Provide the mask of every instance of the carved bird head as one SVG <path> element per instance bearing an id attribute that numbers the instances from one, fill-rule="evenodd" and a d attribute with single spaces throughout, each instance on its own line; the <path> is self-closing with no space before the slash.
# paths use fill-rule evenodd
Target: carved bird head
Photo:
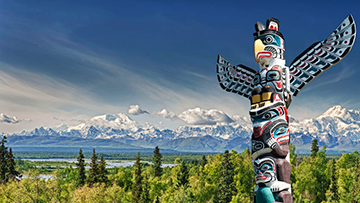
<path id="1" fill-rule="evenodd" d="M 284 47 L 284 39 L 282 35 L 279 31 L 279 26 L 280 24 L 278 20 L 274 18 L 271 18 L 267 20 L 266 26 L 260 22 L 257 22 L 255 25 L 256 32 L 253 34 L 255 42 L 254 43 L 254 54 L 256 62 L 259 63 L 261 69 L 277 64 L 278 65 L 285 65 L 284 52 L 285 48 Z"/>

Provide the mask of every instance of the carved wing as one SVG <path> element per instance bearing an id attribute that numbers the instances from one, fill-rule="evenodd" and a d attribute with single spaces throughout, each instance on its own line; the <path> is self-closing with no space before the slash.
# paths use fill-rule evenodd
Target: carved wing
<path id="1" fill-rule="evenodd" d="M 236 66 L 231 65 L 227 60 L 220 55 L 218 55 L 217 66 L 217 74 L 218 80 L 222 89 L 226 90 L 226 91 L 235 93 L 243 96 L 247 98 L 251 98 L 251 93 L 254 87 L 253 82 L 252 83 L 256 71 L 241 64 Z"/>
<path id="2" fill-rule="evenodd" d="M 351 14 L 333 31 L 333 32 L 326 40 L 317 42 L 312 45 L 297 57 L 295 59 L 290 66 L 290 90 L 292 95 L 295 96 L 300 92 L 302 88 L 306 86 L 309 82 L 318 76 L 323 72 L 332 66 L 339 62 L 348 54 L 352 47 L 354 43 L 356 35 L 356 28 L 354 20 Z"/>

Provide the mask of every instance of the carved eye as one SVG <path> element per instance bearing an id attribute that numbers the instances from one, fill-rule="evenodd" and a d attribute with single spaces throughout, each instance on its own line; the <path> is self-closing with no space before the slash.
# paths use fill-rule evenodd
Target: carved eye
<path id="1" fill-rule="evenodd" d="M 267 72 L 267 81 L 279 81 L 281 79 L 280 76 L 280 72 L 276 70 L 271 70 Z"/>
<path id="2" fill-rule="evenodd" d="M 274 117 L 275 115 L 276 117 L 276 114 L 270 111 L 270 112 L 265 113 L 262 118 L 264 120 L 268 120 Z"/>
<path id="3" fill-rule="evenodd" d="M 271 114 L 269 113 L 267 113 L 263 115 L 262 119 L 269 120 L 271 118 Z"/>
<path id="4" fill-rule="evenodd" d="M 285 129 L 284 128 L 280 128 L 278 132 L 280 134 L 285 132 Z"/>
<path id="5" fill-rule="evenodd" d="M 277 74 L 276 73 L 275 73 L 268 74 L 270 75 L 268 76 L 273 78 L 277 76 Z"/>
<path id="6" fill-rule="evenodd" d="M 266 171 L 270 169 L 271 168 L 267 165 L 263 165 L 262 170 L 262 171 Z"/>
<path id="7" fill-rule="evenodd" d="M 267 35 L 264 40 L 265 42 L 265 43 L 269 44 L 273 42 L 274 40 L 272 36 L 271 35 Z"/>

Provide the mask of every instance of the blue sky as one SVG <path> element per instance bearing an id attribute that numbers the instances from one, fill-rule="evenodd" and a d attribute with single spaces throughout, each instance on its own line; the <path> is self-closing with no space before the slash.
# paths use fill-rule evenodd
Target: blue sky
<path id="1" fill-rule="evenodd" d="M 9 116 L 15 116 L 25 121 L 16 124 L 0 123 L 0 132 L 15 132 L 36 127 L 56 125 L 65 122 L 71 123 L 100 114 L 126 112 L 130 105 L 136 104 L 148 112 L 158 111 L 164 108 L 178 114 L 190 108 L 218 109 L 229 115 L 248 115 L 249 103 L 245 98 L 225 92 L 218 86 L 215 69 L 217 54 L 221 54 L 233 64 L 243 64 L 258 70 L 253 55 L 253 40 L 254 24 L 258 21 L 265 23 L 267 18 L 274 17 L 280 19 L 280 30 L 285 38 L 285 56 L 288 66 L 294 58 L 314 42 L 325 39 L 348 14 L 352 14 L 356 22 L 360 22 L 360 4 L 355 1 L 304 1 L 300 2 L 280 1 L 275 2 L 259 1 L 255 4 L 247 1 L 57 1 L 8 1 L 0 0 L 0 112 Z M 328 70 L 313 81 L 295 98 L 289 109 L 290 114 L 299 119 L 318 116 L 331 106 L 338 104 L 350 109 L 360 109 L 359 97 L 360 75 L 358 64 L 360 52 L 360 44 L 356 41 L 353 49 L 343 61 Z M 159 122 L 159 118 L 140 116 L 139 120 Z"/>

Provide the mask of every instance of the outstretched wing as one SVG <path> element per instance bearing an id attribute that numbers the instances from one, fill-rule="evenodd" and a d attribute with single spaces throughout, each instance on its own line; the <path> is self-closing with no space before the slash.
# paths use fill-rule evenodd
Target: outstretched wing
<path id="1" fill-rule="evenodd" d="M 291 63 L 290 68 L 290 90 L 292 95 L 295 96 L 299 93 L 304 86 L 305 86 L 312 80 L 326 70 L 340 61 L 348 54 L 352 47 L 354 43 L 356 35 L 356 28 L 354 20 L 351 14 L 333 31 L 333 32 L 327 39 L 323 41 L 317 42 L 312 45 L 302 53 Z"/>
<path id="2" fill-rule="evenodd" d="M 227 60 L 220 55 L 218 55 L 217 66 L 217 74 L 218 80 L 222 89 L 226 90 L 226 91 L 235 93 L 243 96 L 247 98 L 251 98 L 251 90 L 252 92 L 254 86 L 253 83 L 253 79 L 256 72 L 256 71 L 241 64 L 236 66 L 231 65 Z"/>

